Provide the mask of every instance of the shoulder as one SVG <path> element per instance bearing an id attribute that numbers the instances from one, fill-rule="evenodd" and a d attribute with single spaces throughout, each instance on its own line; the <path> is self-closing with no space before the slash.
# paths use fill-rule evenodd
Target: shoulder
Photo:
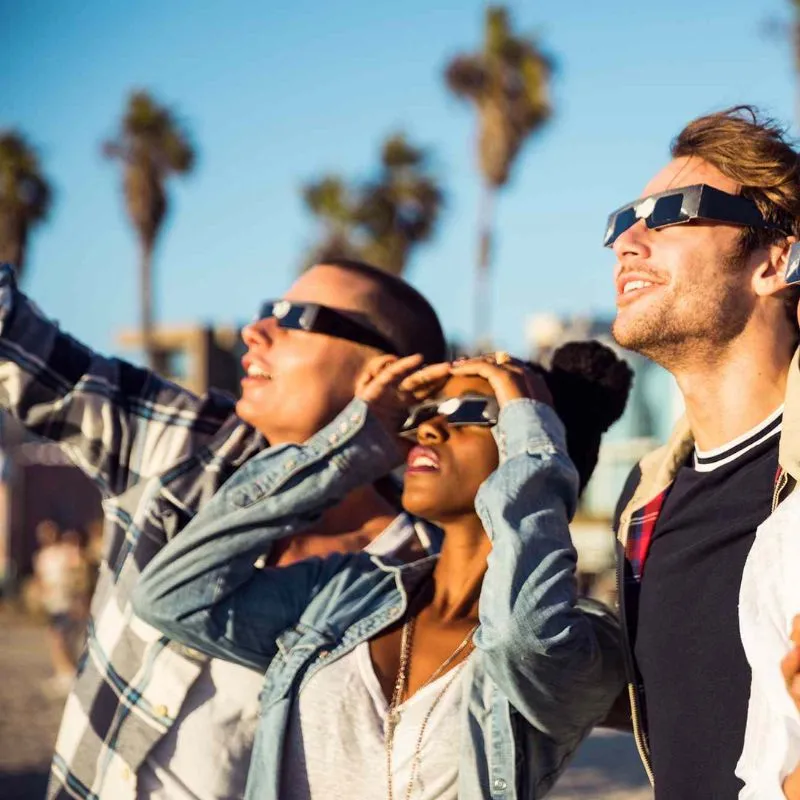
<path id="1" fill-rule="evenodd" d="M 746 645 L 751 636 L 751 628 L 757 627 L 761 634 L 758 645 L 763 647 L 763 638 L 771 628 L 781 640 L 788 642 L 787 632 L 793 616 L 800 607 L 800 583 L 796 579 L 797 565 L 800 561 L 800 493 L 796 492 L 788 498 L 759 526 L 743 572 L 740 594 L 740 618 L 743 640 Z"/>
<path id="2" fill-rule="evenodd" d="M 631 470 L 625 482 L 621 493 L 617 502 L 613 517 L 612 524 L 614 531 L 618 532 L 621 515 L 635 493 L 641 480 L 642 474 L 641 467 L 638 462 Z"/>

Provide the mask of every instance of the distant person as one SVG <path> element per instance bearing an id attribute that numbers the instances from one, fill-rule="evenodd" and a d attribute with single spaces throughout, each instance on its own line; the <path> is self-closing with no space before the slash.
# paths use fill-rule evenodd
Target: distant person
<path id="1" fill-rule="evenodd" d="M 693 119 L 672 144 L 672 161 L 647 184 L 641 197 L 610 214 L 604 243 L 616 254 L 617 313 L 612 332 L 620 345 L 647 356 L 673 374 L 687 410 L 667 445 L 644 458 L 631 474 L 618 505 L 620 608 L 629 649 L 630 689 L 635 737 L 658 800 L 701 800 L 736 797 L 743 785 L 734 772 L 743 747 L 751 676 L 739 632 L 738 601 L 744 566 L 758 527 L 787 496 L 800 476 L 800 373 L 798 362 L 797 290 L 785 282 L 790 247 L 800 231 L 800 159 L 780 127 L 745 106 Z"/>
<path id="2" fill-rule="evenodd" d="M 315 266 L 298 278 L 282 299 L 253 301 L 258 319 L 243 329 L 245 374 L 239 403 L 214 390 L 200 398 L 148 371 L 97 354 L 59 331 L 17 288 L 11 267 L 0 269 L 0 406 L 17 417 L 28 430 L 60 443 L 67 455 L 97 484 L 104 497 L 105 529 L 103 553 L 86 648 L 58 735 L 47 797 L 66 800 L 77 796 L 118 800 L 229 800 L 242 796 L 259 712 L 260 676 L 251 670 L 215 660 L 171 642 L 134 616 L 129 599 L 144 566 L 185 526 L 234 471 L 266 447 L 303 441 L 327 425 L 352 398 L 356 380 L 367 363 L 386 355 L 441 362 L 446 340 L 431 305 L 406 282 L 361 263 L 342 261 Z M 368 547 L 376 553 L 404 549 L 420 555 L 425 545 L 401 518 L 389 493 L 366 483 L 324 514 L 312 532 L 278 545 L 272 553 L 276 563 Z M 330 450 L 347 431 L 330 431 Z"/>
<path id="3" fill-rule="evenodd" d="M 411 442 L 402 501 L 410 524 L 439 526 L 443 533 L 441 555 L 413 563 L 354 553 L 259 570 L 252 557 L 270 547 L 277 534 L 303 534 L 326 507 L 399 460 L 396 375 L 386 375 L 393 365 L 367 377 L 330 429 L 359 420 L 332 460 L 320 463 L 315 455 L 326 440 L 326 431 L 290 448 L 270 448 L 238 473 L 178 536 L 146 567 L 133 599 L 137 613 L 181 642 L 264 672 L 262 716 L 246 794 L 253 800 L 365 800 L 414 797 L 435 800 L 544 797 L 583 738 L 604 717 L 625 682 L 618 621 L 606 608 L 577 597 L 576 555 L 567 525 L 596 463 L 601 435 L 624 410 L 632 373 L 608 348 L 594 342 L 567 345 L 555 353 L 553 369 L 537 379 L 503 355 L 428 367 L 400 384 L 400 394 L 450 377 L 439 392 L 411 410 L 400 433 Z"/>
<path id="4" fill-rule="evenodd" d="M 33 558 L 33 568 L 42 603 L 48 618 L 48 634 L 53 675 L 44 687 L 47 692 L 59 696 L 66 696 L 75 674 L 75 662 L 70 643 L 74 627 L 74 587 L 72 581 L 76 555 L 74 548 L 62 538 L 57 524 L 51 520 L 44 520 L 36 526 L 38 549 Z"/>

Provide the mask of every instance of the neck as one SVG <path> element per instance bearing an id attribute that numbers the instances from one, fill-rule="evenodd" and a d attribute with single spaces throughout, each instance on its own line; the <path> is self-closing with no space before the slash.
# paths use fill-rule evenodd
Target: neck
<path id="1" fill-rule="evenodd" d="M 312 557 L 322 557 L 341 552 L 356 552 L 364 549 L 386 528 L 399 512 L 369 484 L 359 488 L 346 496 L 337 504 L 324 512 L 311 530 L 279 541 L 273 549 L 270 562 L 276 565 L 283 566 Z"/>
<path id="2" fill-rule="evenodd" d="M 473 618 L 477 621 L 478 602 L 483 579 L 487 566 L 487 560 L 491 547 L 491 543 L 477 514 L 473 513 L 456 521 L 440 524 L 444 533 L 442 550 L 433 573 L 433 595 L 430 605 L 432 612 L 445 621 Z"/>
<path id="3" fill-rule="evenodd" d="M 672 371 L 684 398 L 687 416 L 697 446 L 704 451 L 722 446 L 755 426 L 781 405 L 784 399 L 789 365 L 793 354 L 786 342 L 759 330 L 759 336 L 748 336 L 747 332 L 716 352 Z"/>

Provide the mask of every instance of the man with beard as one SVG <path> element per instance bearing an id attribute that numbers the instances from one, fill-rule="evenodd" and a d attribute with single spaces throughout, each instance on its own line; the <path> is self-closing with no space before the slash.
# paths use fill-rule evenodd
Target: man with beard
<path id="1" fill-rule="evenodd" d="M 739 635 L 737 610 L 742 571 L 757 529 L 800 478 L 800 440 L 783 436 L 800 425 L 800 373 L 798 369 L 797 292 L 784 283 L 788 251 L 800 231 L 800 170 L 797 154 L 785 140 L 781 129 L 749 107 L 739 107 L 693 120 L 678 136 L 672 145 L 672 161 L 648 183 L 641 198 L 611 214 L 604 243 L 616 252 L 617 314 L 612 333 L 619 344 L 651 358 L 672 373 L 684 398 L 686 413 L 667 445 L 643 459 L 630 475 L 617 509 L 621 615 L 624 619 L 629 653 L 629 695 L 637 744 L 658 800 L 735 798 L 742 784 L 734 773 L 743 744 L 751 677 Z"/>
<path id="2" fill-rule="evenodd" d="M 182 529 L 234 471 L 267 446 L 302 442 L 331 422 L 351 400 L 357 380 L 370 365 L 391 356 L 412 365 L 445 358 L 445 341 L 436 314 L 426 300 L 405 282 L 361 263 L 338 261 L 317 265 L 302 275 L 280 300 L 262 302 L 256 321 L 243 328 L 245 377 L 239 402 L 213 391 L 201 399 L 147 371 L 93 352 L 63 333 L 17 289 L 11 267 L 0 267 L 0 406 L 18 418 L 29 431 L 57 442 L 102 491 L 105 517 L 104 554 L 88 628 L 88 640 L 65 711 L 55 749 L 47 798 L 87 798 L 109 800 L 228 800 L 243 796 L 258 715 L 262 675 L 177 645 L 133 615 L 130 598 L 144 566 Z M 276 543 L 267 563 L 284 565 L 308 557 L 368 548 L 372 552 L 421 551 L 413 528 L 400 522 L 399 508 L 369 483 L 327 510 L 305 535 Z M 329 436 L 332 444 L 348 434 L 344 424 Z"/>

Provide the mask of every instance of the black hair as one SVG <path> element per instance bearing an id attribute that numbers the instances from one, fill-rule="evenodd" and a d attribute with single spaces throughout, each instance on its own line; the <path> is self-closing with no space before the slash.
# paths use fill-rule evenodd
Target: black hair
<path id="1" fill-rule="evenodd" d="M 316 266 L 330 266 L 366 277 L 375 284 L 377 290 L 366 312 L 372 326 L 393 344 L 401 357 L 421 352 L 426 363 L 437 363 L 447 359 L 447 347 L 444 333 L 435 310 L 423 295 L 403 279 L 364 262 L 347 259 L 332 258 L 319 262 Z"/>
<path id="2" fill-rule="evenodd" d="M 597 341 L 580 341 L 566 343 L 554 352 L 549 369 L 538 367 L 553 397 L 553 405 L 566 428 L 568 453 L 578 472 L 580 492 L 584 489 L 596 467 L 602 434 L 621 416 L 625 408 L 632 383 L 633 374 L 629 366 L 608 347 Z"/>

